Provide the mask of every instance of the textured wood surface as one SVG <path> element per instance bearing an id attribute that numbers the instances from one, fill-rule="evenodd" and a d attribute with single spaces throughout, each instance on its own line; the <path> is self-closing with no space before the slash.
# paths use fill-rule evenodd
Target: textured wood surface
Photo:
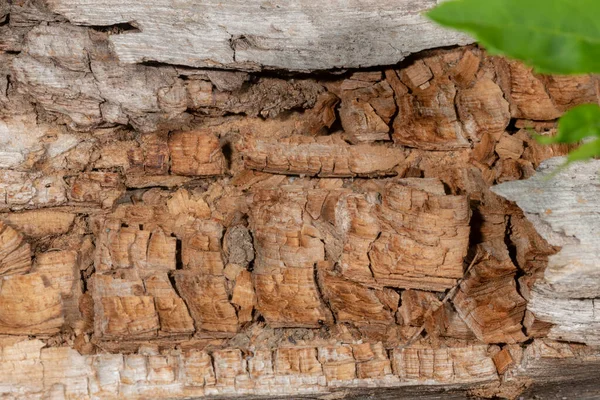
<path id="1" fill-rule="evenodd" d="M 554 158 L 544 162 L 535 176 L 525 181 L 505 183 L 494 188 L 495 192 L 517 203 L 523 210 L 538 232 L 552 245 L 561 246 L 561 250 L 550 258 L 542 279 L 534 284 L 528 308 L 540 320 L 556 324 L 550 330 L 549 337 L 597 345 L 600 344 L 597 298 L 600 297 L 600 272 L 598 268 L 598 257 L 600 253 L 600 218 L 598 211 L 600 204 L 599 172 L 600 163 L 596 160 L 574 164 L 552 176 L 565 160 L 561 158 Z"/>
<path id="2" fill-rule="evenodd" d="M 456 43 L 456 37 L 423 23 L 418 13 L 434 1 L 382 3 L 378 9 L 363 3 L 325 4 L 232 3 L 221 8 L 204 2 L 187 3 L 91 2 L 2 2 L 0 13 L 0 396 L 15 398 L 177 398 L 221 395 L 347 397 L 426 394 L 449 390 L 452 395 L 513 398 L 539 385 L 589 380 L 599 360 L 595 348 L 560 342 L 561 338 L 596 343 L 585 305 L 597 297 L 590 283 L 587 298 L 573 297 L 573 284 L 592 281 L 554 272 L 570 243 L 546 241 L 519 207 L 490 191 L 491 185 L 531 178 L 542 161 L 567 152 L 568 146 L 542 146 L 533 139 L 530 130 L 553 135 L 557 117 L 572 105 L 596 101 L 599 87 L 597 76 L 559 77 L 538 76 L 521 64 L 490 56 L 475 46 L 428 50 L 395 64 L 416 48 Z M 290 70 L 374 65 L 392 54 L 388 66 L 357 70 L 297 74 Z M 230 23 L 244 28 L 220 54 L 221 36 L 209 36 L 203 29 L 230 29 Z M 324 39 L 296 52 L 307 35 Z M 312 19 L 309 27 L 297 12 L 301 6 Z M 190 63 L 168 60 L 161 57 L 185 57 Z M 238 19 L 258 12 L 264 19 Z M 296 61 L 312 62 L 311 66 L 289 66 Z M 213 22 L 228 17 L 220 28 Z"/>
<path id="3" fill-rule="evenodd" d="M 225 3 L 214 1 L 178 1 L 154 0 L 150 2 L 138 0 L 124 2 L 112 0 L 50 0 L 50 9 L 78 25 L 107 26 L 126 23 L 137 29 L 113 36 L 111 41 L 120 60 L 125 63 L 149 61 L 197 67 L 224 67 L 248 70 L 266 68 L 293 70 L 309 70 L 364 67 L 396 64 L 410 54 L 429 48 L 470 43 L 468 36 L 440 28 L 420 14 L 435 5 L 436 0 L 390 0 L 374 2 L 353 1 L 349 2 L 337 1 L 320 4 L 307 0 L 291 2 L 252 0 L 236 0 Z"/>

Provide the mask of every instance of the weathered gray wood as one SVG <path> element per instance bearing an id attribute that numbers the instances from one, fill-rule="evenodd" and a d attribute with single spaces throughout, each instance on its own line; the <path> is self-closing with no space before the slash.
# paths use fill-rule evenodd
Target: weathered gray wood
<path id="1" fill-rule="evenodd" d="M 471 39 L 463 34 L 441 28 L 424 18 L 421 13 L 437 4 L 438 0 L 388 0 L 378 1 L 340 0 L 321 2 L 310 0 L 283 1 L 279 0 L 232 0 L 225 2 L 213 0 L 50 0 L 50 9 L 65 16 L 74 24 L 103 26 L 128 23 L 138 28 L 140 32 L 127 31 L 111 37 L 111 41 L 121 62 L 132 63 L 151 61 L 197 67 L 223 67 L 249 70 L 267 68 L 294 70 L 317 70 L 339 68 L 354 68 L 397 63 L 410 54 L 429 48 L 470 43 Z"/>
<path id="2" fill-rule="evenodd" d="M 552 245 L 562 246 L 561 251 L 550 257 L 543 279 L 535 284 L 528 307 L 539 319 L 556 324 L 551 330 L 549 337 L 556 339 L 566 340 L 598 345 L 600 341 L 600 308 L 598 300 L 600 291 L 600 160 L 573 164 L 553 177 L 549 175 L 564 162 L 564 158 L 553 158 L 543 163 L 534 177 L 528 180 L 507 182 L 493 188 L 494 192 L 510 200 L 515 201 L 542 236 Z"/>

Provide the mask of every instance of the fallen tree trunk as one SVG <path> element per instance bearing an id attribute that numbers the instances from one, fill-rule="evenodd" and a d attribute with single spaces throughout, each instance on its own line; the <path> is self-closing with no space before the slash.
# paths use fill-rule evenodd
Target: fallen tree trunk
<path id="1" fill-rule="evenodd" d="M 595 319 L 597 232 L 594 164 L 577 165 L 550 181 L 537 177 L 534 170 L 546 159 L 567 153 L 566 146 L 540 146 L 529 133 L 553 134 L 556 120 L 569 106 L 598 100 L 598 77 L 540 77 L 519 63 L 491 56 L 475 46 L 431 49 L 468 43 L 470 39 L 435 27 L 418 15 L 435 1 L 343 5 L 300 2 L 292 6 L 269 2 L 233 2 L 229 4 L 54 0 L 0 4 L 0 394 L 12 398 L 183 398 L 209 396 L 282 396 L 335 398 L 440 396 L 512 397 L 547 393 L 565 382 L 575 382 L 573 396 L 597 395 L 592 384 L 600 358 Z"/>

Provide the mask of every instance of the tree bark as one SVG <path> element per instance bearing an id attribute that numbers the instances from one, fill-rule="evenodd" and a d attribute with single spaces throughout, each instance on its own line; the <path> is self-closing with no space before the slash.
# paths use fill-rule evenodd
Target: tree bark
<path id="1" fill-rule="evenodd" d="M 543 178 L 569 147 L 539 145 L 530 133 L 554 134 L 557 117 L 573 105 L 598 101 L 600 87 L 597 76 L 540 77 L 520 63 L 488 55 L 466 37 L 434 26 L 419 15 L 436 1 L 317 3 L 302 0 L 291 5 L 275 2 L 29 0 L 0 4 L 0 395 L 15 399 L 176 398 L 223 396 L 322 398 L 401 398 L 446 396 L 511 397 L 545 395 L 566 382 L 574 383 L 570 395 L 582 398 L 599 394 L 593 384 L 600 357 L 595 310 L 598 287 L 597 162 L 572 166 L 549 181 Z"/>

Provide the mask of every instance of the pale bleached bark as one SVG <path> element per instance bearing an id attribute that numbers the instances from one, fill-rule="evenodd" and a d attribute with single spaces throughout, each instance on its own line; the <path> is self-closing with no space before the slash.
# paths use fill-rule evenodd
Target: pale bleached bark
<path id="1" fill-rule="evenodd" d="M 574 163 L 563 170 L 558 169 L 565 162 L 564 158 L 554 158 L 543 162 L 536 175 L 526 181 L 510 182 L 494 187 L 493 191 L 506 198 L 517 203 L 523 210 L 538 232 L 552 245 L 561 246 L 561 250 L 556 254 L 549 257 L 548 264 L 543 277 L 533 287 L 528 309 L 541 320 L 555 324 L 550 330 L 549 337 L 556 339 L 586 343 L 592 345 L 600 345 L 600 324 L 598 299 L 600 295 L 600 161 L 596 160 Z"/>
<path id="2" fill-rule="evenodd" d="M 112 36 L 111 41 L 120 60 L 125 63 L 137 63 L 148 61 L 197 67 L 221 67 L 250 70 L 272 68 L 296 71 L 364 67 L 395 64 L 412 53 L 435 47 L 469 43 L 473 40 L 463 34 L 441 28 L 420 14 L 437 4 L 437 0 L 336 1 L 320 3 L 309 0 L 288 2 L 253 0 L 237 0 L 224 3 L 216 1 L 195 1 L 135 0 L 126 2 L 114 0 L 51 0 L 50 8 L 78 25 L 106 26 L 129 23 L 139 31 Z"/>

